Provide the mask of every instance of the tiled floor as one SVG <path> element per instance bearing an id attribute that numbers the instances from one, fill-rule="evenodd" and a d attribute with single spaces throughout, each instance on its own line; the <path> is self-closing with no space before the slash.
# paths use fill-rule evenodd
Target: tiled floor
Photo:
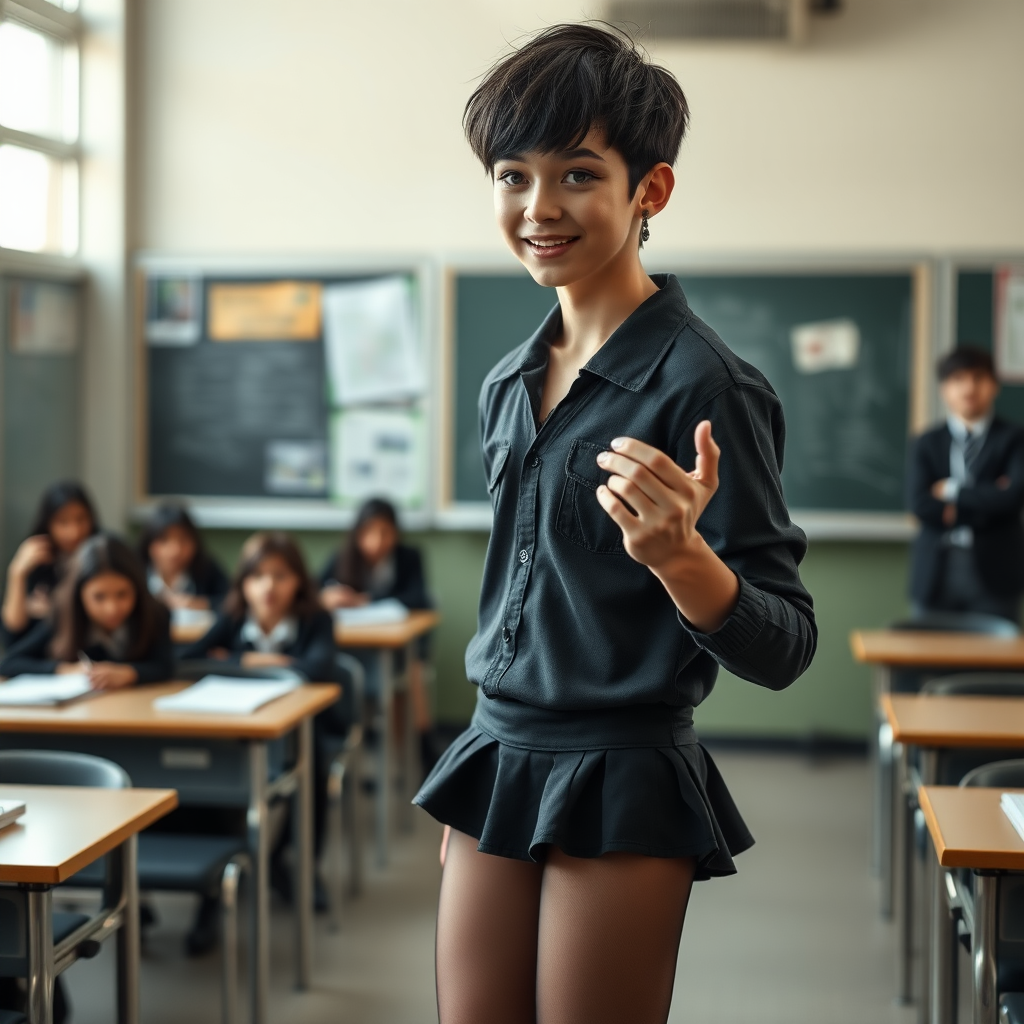
<path id="1" fill-rule="evenodd" d="M 671 1024 L 820 1024 L 911 1024 L 914 1014 L 893 1005 L 893 932 L 878 916 L 877 885 L 868 872 L 869 768 L 864 760 L 844 759 L 815 764 L 802 757 L 718 753 L 716 758 L 758 842 L 738 860 L 739 875 L 695 886 L 682 943 Z M 347 907 L 340 932 L 330 933 L 326 921 L 318 919 L 314 988 L 304 994 L 292 990 L 292 934 L 287 913 L 274 909 L 270 1024 L 428 1024 L 435 1019 L 432 956 L 439 828 L 418 810 L 415 831 L 395 841 L 393 861 L 387 871 L 370 870 L 364 897 Z M 186 897 L 159 900 L 160 923 L 147 937 L 143 969 L 143 1024 L 211 1024 L 219 1020 L 218 956 L 195 961 L 184 958 L 180 941 L 192 908 Z M 112 1020 L 112 949 L 96 960 L 77 964 L 67 974 L 77 1024 L 110 1024 Z"/>

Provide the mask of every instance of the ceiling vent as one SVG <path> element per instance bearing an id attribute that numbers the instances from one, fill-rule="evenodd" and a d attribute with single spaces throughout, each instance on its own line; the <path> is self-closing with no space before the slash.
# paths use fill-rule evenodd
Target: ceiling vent
<path id="1" fill-rule="evenodd" d="M 806 41 L 810 7 L 821 7 L 821 1 L 807 0 L 610 0 L 607 17 L 609 21 L 639 35 L 656 40 L 762 40 L 795 43 Z"/>

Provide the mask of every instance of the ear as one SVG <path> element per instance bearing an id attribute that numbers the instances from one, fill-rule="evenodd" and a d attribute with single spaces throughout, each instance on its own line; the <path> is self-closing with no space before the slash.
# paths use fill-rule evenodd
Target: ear
<path id="1" fill-rule="evenodd" d="M 653 216 L 660 212 L 668 203 L 674 190 L 675 182 L 674 172 L 669 164 L 663 162 L 658 164 L 643 178 L 638 186 L 636 199 L 640 208 L 648 210 L 649 215 Z"/>

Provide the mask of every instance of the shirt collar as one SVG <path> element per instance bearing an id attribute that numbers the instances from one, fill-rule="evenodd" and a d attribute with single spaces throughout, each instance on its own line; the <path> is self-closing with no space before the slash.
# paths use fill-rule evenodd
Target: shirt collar
<path id="1" fill-rule="evenodd" d="M 673 274 L 655 274 L 650 277 L 660 289 L 643 302 L 614 332 L 582 369 L 631 391 L 640 391 L 651 377 L 674 338 L 692 315 L 679 282 Z M 510 367 L 504 377 L 536 371 L 547 365 L 551 343 L 562 329 L 561 309 L 557 304 L 528 342 L 518 363 Z"/>
<path id="2" fill-rule="evenodd" d="M 298 634 L 297 620 L 293 617 L 288 617 L 279 622 L 269 633 L 265 633 L 253 617 L 248 616 L 241 629 L 241 637 L 244 642 L 252 644 L 257 651 L 264 653 L 278 653 L 295 642 Z"/>
<path id="3" fill-rule="evenodd" d="M 947 426 L 953 438 L 959 441 L 964 441 L 969 434 L 978 437 L 985 436 L 994 418 L 994 413 L 990 413 L 981 420 L 972 423 L 968 423 L 951 413 L 947 414 Z"/>

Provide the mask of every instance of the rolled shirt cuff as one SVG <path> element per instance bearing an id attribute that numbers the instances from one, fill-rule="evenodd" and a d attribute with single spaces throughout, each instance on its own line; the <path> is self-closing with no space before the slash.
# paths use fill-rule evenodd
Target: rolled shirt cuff
<path id="1" fill-rule="evenodd" d="M 957 500 L 962 485 L 961 481 L 951 478 L 947 478 L 944 482 L 942 493 L 942 499 L 948 502 L 952 502 Z"/>
<path id="2" fill-rule="evenodd" d="M 722 625 L 712 633 L 701 633 L 680 612 L 677 617 L 699 646 L 713 656 L 725 658 L 733 657 L 743 652 L 761 632 L 767 620 L 768 612 L 764 594 L 737 574 L 739 585 L 739 595 L 736 606 Z"/>

